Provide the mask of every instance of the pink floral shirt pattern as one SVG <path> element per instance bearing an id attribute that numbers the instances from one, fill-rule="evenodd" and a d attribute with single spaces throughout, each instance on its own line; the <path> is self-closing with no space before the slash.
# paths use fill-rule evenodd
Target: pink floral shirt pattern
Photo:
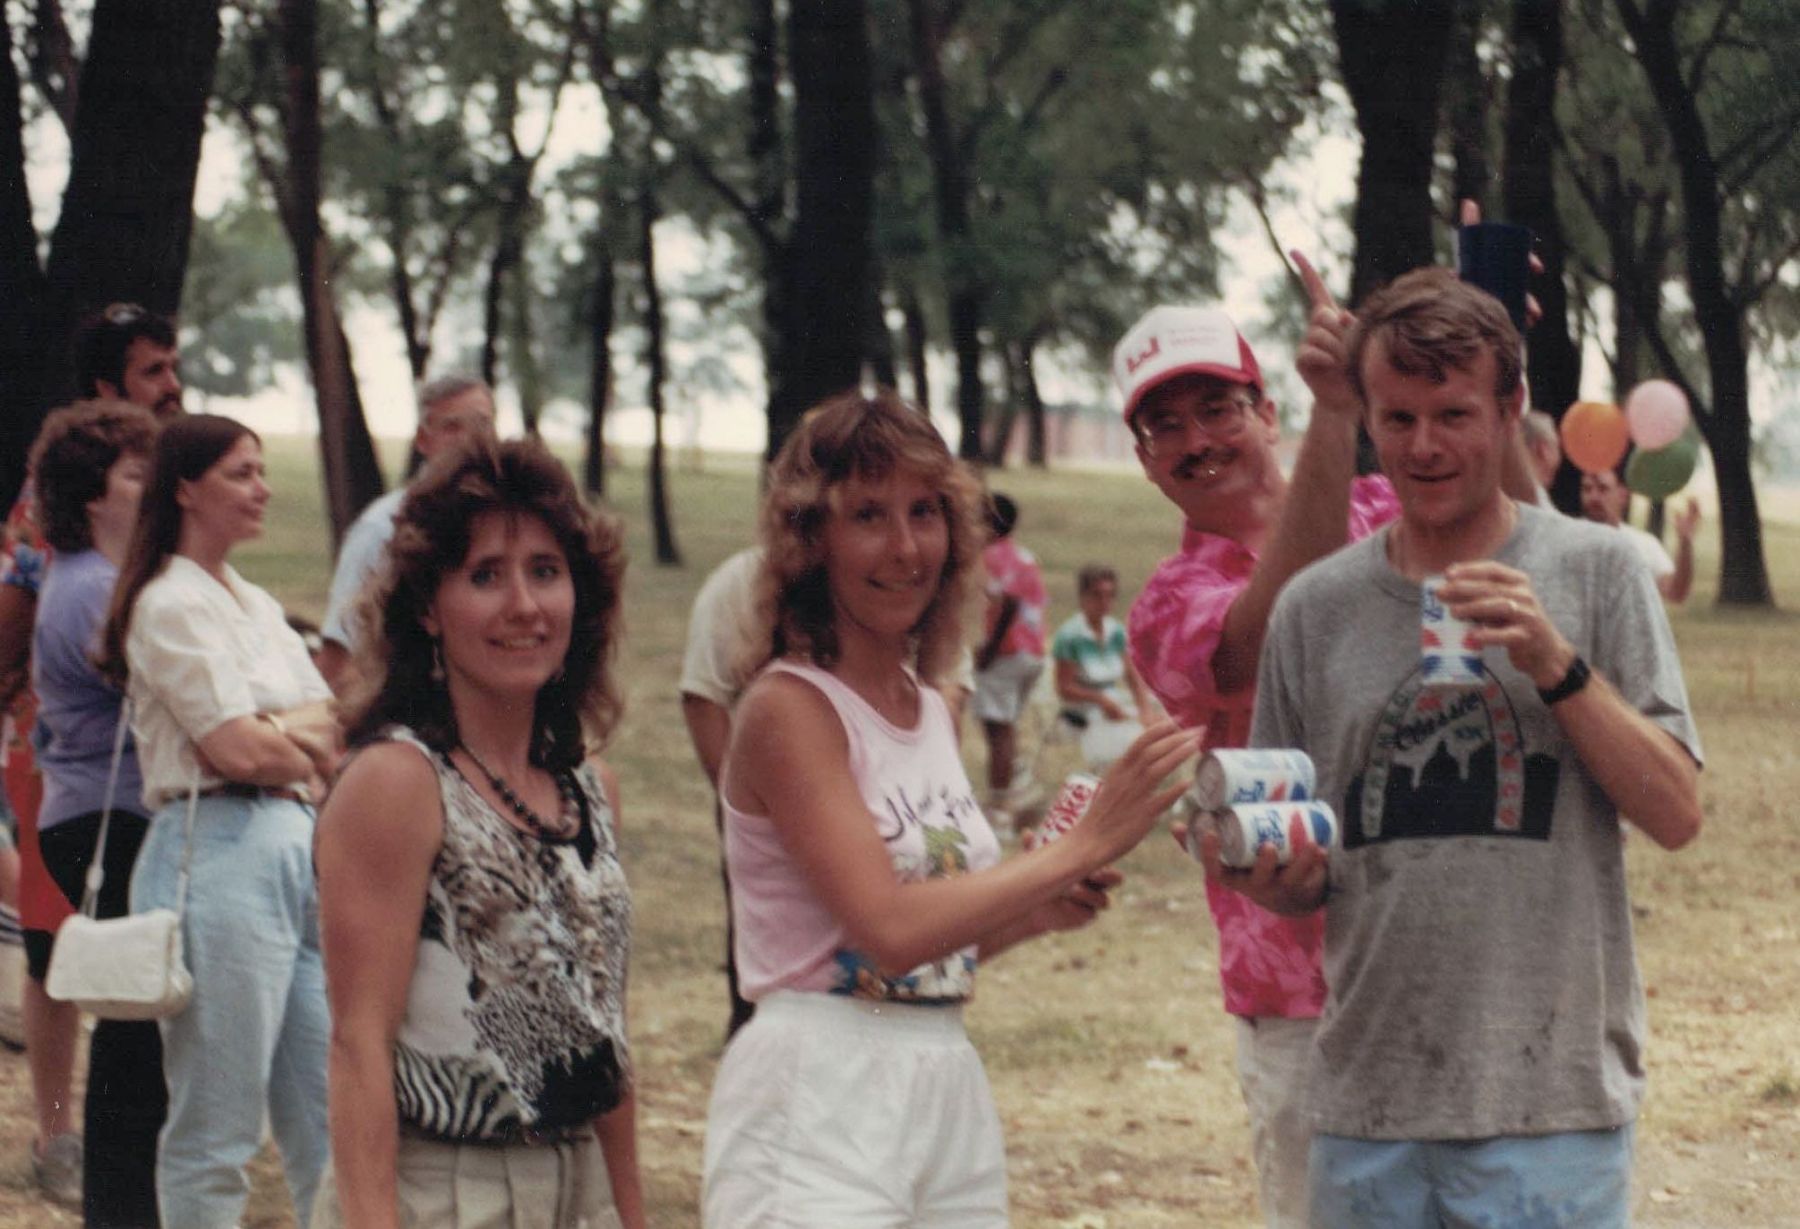
<path id="1" fill-rule="evenodd" d="M 1048 598 L 1040 567 L 1033 553 L 1009 537 L 992 542 L 983 552 L 983 564 L 988 576 L 987 592 L 997 605 L 999 598 L 1010 595 L 1018 600 L 1018 609 L 999 646 L 999 656 L 1020 654 L 1043 657 L 1046 645 L 1044 621 Z M 993 609 L 989 610 L 991 632 Z"/>
<path id="2" fill-rule="evenodd" d="M 1211 663 L 1228 609 L 1247 586 L 1259 555 L 1234 540 L 1190 528 L 1185 532 L 1180 552 L 1161 563 L 1131 608 L 1128 621 L 1130 653 L 1137 671 L 1170 715 L 1184 727 L 1203 729 L 1205 750 L 1245 746 L 1254 704 L 1254 689 L 1222 697 L 1214 688 Z M 1208 902 L 1220 935 L 1219 969 L 1227 1012 L 1244 1017 L 1317 1018 L 1326 997 L 1321 965 L 1324 913 L 1289 919 L 1265 911 L 1237 892 L 1207 885 Z M 1350 540 L 1359 540 L 1398 516 L 1399 504 L 1386 478 L 1369 475 L 1353 481 L 1347 526 Z"/>

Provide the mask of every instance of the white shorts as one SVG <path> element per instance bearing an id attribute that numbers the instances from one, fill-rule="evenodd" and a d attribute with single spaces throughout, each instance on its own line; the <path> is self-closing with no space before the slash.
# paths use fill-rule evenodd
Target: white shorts
<path id="1" fill-rule="evenodd" d="M 1249 1113 L 1261 1208 L 1268 1229 L 1307 1229 L 1309 1208 L 1308 1159 L 1313 1131 L 1306 1110 L 1306 1074 L 1317 1020 L 1275 1017 L 1237 1018 L 1237 1062 L 1241 1088 Z"/>
<path id="2" fill-rule="evenodd" d="M 1044 657 L 1023 653 L 1018 653 L 999 658 L 976 674 L 973 713 L 978 721 L 1004 724 L 1014 724 L 1023 712 L 1044 667 Z"/>
<path id="3" fill-rule="evenodd" d="M 963 1028 L 961 1008 L 912 1006 L 785 990 L 761 999 L 750 1022 L 733 1037 L 721 1062 L 709 1107 L 703 1164 L 702 1223 L 708 1229 L 901 1229 L 908 1226 L 1001 1229 L 1007 1225 L 1006 1173 L 1000 1122 L 982 1065 Z"/>

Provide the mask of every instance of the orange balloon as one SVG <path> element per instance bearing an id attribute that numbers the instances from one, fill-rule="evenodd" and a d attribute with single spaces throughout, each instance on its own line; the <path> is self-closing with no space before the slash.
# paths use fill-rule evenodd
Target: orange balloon
<path id="1" fill-rule="evenodd" d="M 1625 414 L 1615 405 L 1596 402 L 1577 402 L 1570 406 L 1562 418 L 1560 429 L 1563 450 L 1570 463 L 1587 474 L 1616 468 L 1625 455 L 1630 441 L 1629 423 Z"/>

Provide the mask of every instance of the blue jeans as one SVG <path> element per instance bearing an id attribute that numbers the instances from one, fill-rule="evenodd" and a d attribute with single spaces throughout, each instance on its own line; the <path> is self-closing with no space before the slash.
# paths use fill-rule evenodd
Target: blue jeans
<path id="1" fill-rule="evenodd" d="M 1626 1229 L 1630 1222 L 1630 1180 L 1635 1124 L 1614 1129 L 1532 1136 L 1509 1136 L 1463 1141 L 1387 1141 L 1314 1134 L 1310 1152 L 1311 1222 L 1313 1229 Z"/>
<path id="2" fill-rule="evenodd" d="M 195 982 L 187 1010 L 161 1023 L 170 1107 L 158 1144 L 156 1176 L 162 1224 L 190 1229 L 226 1229 L 237 1224 L 250 1191 L 245 1168 L 260 1147 L 265 1111 L 280 1149 L 299 1224 L 305 1226 L 328 1153 L 326 1069 L 329 1025 L 319 942 L 317 896 L 310 858 L 314 818 L 311 808 L 285 799 L 214 796 L 200 798 L 194 829 L 191 879 L 182 923 L 186 960 Z M 175 906 L 187 799 L 168 802 L 155 816 L 131 880 L 133 912 Z"/>

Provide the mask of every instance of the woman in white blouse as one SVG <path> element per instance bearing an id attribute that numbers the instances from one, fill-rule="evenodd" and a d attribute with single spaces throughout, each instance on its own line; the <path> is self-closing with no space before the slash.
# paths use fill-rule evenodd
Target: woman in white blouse
<path id="1" fill-rule="evenodd" d="M 127 686 L 151 823 L 132 879 L 131 908 L 182 907 L 186 959 L 196 983 L 189 1007 L 162 1025 L 170 1112 L 158 1146 L 157 1185 L 163 1225 L 213 1227 L 237 1224 L 249 1191 L 244 1168 L 260 1147 L 265 1112 L 278 1144 L 303 1225 L 327 1156 L 326 1091 L 327 1018 L 310 850 L 314 820 L 312 794 L 333 765 L 339 743 L 325 684 L 272 596 L 244 580 L 225 560 L 234 545 L 261 535 L 269 494 L 258 436 L 230 418 L 198 414 L 171 422 L 158 437 L 153 469 L 103 634 L 99 666 Z M 191 791 L 199 793 L 190 847 L 185 830 Z M 184 906 L 178 902 L 184 862 L 190 871 Z"/>

